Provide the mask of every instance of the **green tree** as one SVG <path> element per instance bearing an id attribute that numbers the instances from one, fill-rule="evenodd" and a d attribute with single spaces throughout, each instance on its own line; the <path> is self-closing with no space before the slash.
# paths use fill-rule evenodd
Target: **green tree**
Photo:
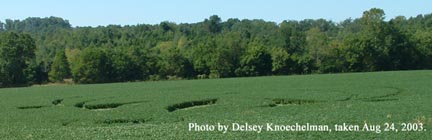
<path id="1" fill-rule="evenodd" d="M 314 62 L 315 60 L 314 65 L 315 69 L 317 69 L 321 67 L 322 65 L 323 58 L 326 52 L 326 50 L 328 47 L 328 39 L 327 35 L 318 28 L 317 27 L 313 27 L 315 28 L 312 28 L 306 32 L 307 36 L 306 38 L 307 44 L 306 48 L 307 48 L 308 53 L 311 57 Z"/>
<path id="2" fill-rule="evenodd" d="M 209 40 L 205 42 L 201 42 L 195 46 L 190 50 L 190 59 L 193 64 L 195 72 L 199 75 L 207 75 L 207 77 L 210 73 L 210 67 L 212 60 L 212 54 L 214 54 L 216 46 L 214 41 L 213 41 L 209 39 Z"/>
<path id="3" fill-rule="evenodd" d="M 31 69 L 30 64 L 35 62 L 35 56 L 34 52 L 36 48 L 34 41 L 28 34 L 20 34 L 12 32 L 5 32 L 0 34 L 0 87 L 11 86 L 18 86 L 27 84 L 33 77 L 34 71 Z"/>
<path id="4" fill-rule="evenodd" d="M 393 39 L 390 35 L 391 31 L 388 25 L 384 20 L 384 10 L 374 8 L 364 12 L 361 22 L 362 30 L 358 33 L 352 34 L 345 38 L 345 45 L 350 49 L 347 49 L 347 59 L 350 64 L 350 69 L 354 71 L 367 71 L 386 70 L 390 69 L 389 49 L 393 44 Z"/>
<path id="5" fill-rule="evenodd" d="M 103 49 L 92 47 L 90 47 L 83 50 L 75 67 L 72 72 L 74 82 L 79 83 L 95 83 L 110 82 L 110 73 L 112 70 L 110 63 L 108 61 L 107 55 Z"/>
<path id="6" fill-rule="evenodd" d="M 245 53 L 242 57 L 241 62 L 241 70 L 239 75 L 248 76 L 258 76 L 267 75 L 271 73 L 272 67 L 271 56 L 263 45 L 255 41 L 250 43 Z"/>
<path id="7" fill-rule="evenodd" d="M 289 72 L 289 67 L 288 62 L 290 57 L 288 53 L 287 53 L 285 49 L 278 47 L 272 49 L 271 57 L 272 59 L 272 72 L 276 74 L 288 74 Z"/>
<path id="8" fill-rule="evenodd" d="M 59 51 L 54 58 L 53 62 L 51 66 L 50 72 L 48 73 L 49 77 L 49 80 L 53 82 L 64 82 L 65 77 L 66 78 L 69 78 L 71 74 L 70 69 L 70 67 L 67 58 L 65 54 L 65 51 Z"/>
<path id="9" fill-rule="evenodd" d="M 4 23 L 0 21 L 0 32 L 4 31 Z"/>
<path id="10" fill-rule="evenodd" d="M 155 49 L 157 49 L 160 53 L 160 58 L 158 62 L 159 71 L 159 75 L 163 77 L 168 79 L 187 78 L 191 77 L 193 74 L 193 69 L 192 65 L 188 60 L 182 53 L 180 48 L 176 47 L 173 43 L 174 42 L 168 41 L 170 42 L 164 42 L 159 44 Z"/>
<path id="11" fill-rule="evenodd" d="M 215 51 L 210 54 L 211 55 L 210 70 L 210 77 L 219 77 L 221 78 L 226 77 L 230 77 L 235 76 L 235 72 L 236 68 L 240 67 L 240 59 L 244 51 L 243 45 L 242 45 L 244 41 L 241 38 L 241 34 L 237 32 L 230 32 L 232 33 L 227 33 L 219 35 L 213 39 L 215 39 L 214 45 L 216 46 Z"/>
<path id="12" fill-rule="evenodd" d="M 129 47 L 127 48 L 117 48 L 106 53 L 109 57 L 109 61 L 111 65 L 112 68 L 111 79 L 116 82 L 126 81 L 143 80 L 148 77 L 149 71 L 146 62 L 150 60 L 147 58 L 147 54 L 142 49 L 135 47 Z"/>
<path id="13" fill-rule="evenodd" d="M 418 54 L 419 59 L 420 59 L 419 63 L 417 63 L 418 68 L 425 69 L 432 69 L 432 29 L 428 29 L 430 30 L 421 31 L 417 31 L 413 39 L 414 39 L 416 43 L 416 47 Z"/>
<path id="14" fill-rule="evenodd" d="M 211 33 L 216 33 L 220 32 L 222 28 L 221 25 L 221 19 L 220 17 L 216 15 L 211 15 L 213 16 L 210 16 L 208 20 L 205 21 L 206 25 L 208 29 Z"/>
<path id="15" fill-rule="evenodd" d="M 283 47 L 287 52 L 290 56 L 288 60 L 289 70 L 288 70 L 290 74 L 295 73 L 299 74 L 303 73 L 307 73 L 305 69 L 309 70 L 308 66 L 306 66 L 307 62 L 309 62 L 308 57 L 305 57 L 306 49 L 305 51 L 306 41 L 306 37 L 305 33 L 301 27 L 302 27 L 302 23 L 295 21 L 283 21 L 280 25 L 280 27 L 278 31 L 279 35 L 283 40 L 284 44 Z"/>

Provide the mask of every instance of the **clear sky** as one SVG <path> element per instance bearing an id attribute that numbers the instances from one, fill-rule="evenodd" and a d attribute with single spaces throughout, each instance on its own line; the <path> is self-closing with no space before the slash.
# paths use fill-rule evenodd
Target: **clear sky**
<path id="1" fill-rule="evenodd" d="M 356 18 L 360 17 L 364 11 L 374 7 L 384 9 L 387 18 L 392 18 L 396 16 L 401 15 L 408 17 L 420 14 L 428 14 L 432 13 L 432 0 L 0 0 L 0 20 L 11 19 L 24 19 L 28 17 L 45 17 L 54 16 L 61 17 L 68 20 L 74 26 L 93 26 L 115 24 L 125 25 L 146 24 L 157 24 L 163 21 L 169 21 L 179 23 L 193 23 L 201 21 L 210 16 L 215 14 L 220 16 L 224 20 L 229 18 L 250 19 L 262 19 L 279 23 L 284 20 L 291 20 L 314 19 L 322 18 L 338 22 L 351 17 Z"/>

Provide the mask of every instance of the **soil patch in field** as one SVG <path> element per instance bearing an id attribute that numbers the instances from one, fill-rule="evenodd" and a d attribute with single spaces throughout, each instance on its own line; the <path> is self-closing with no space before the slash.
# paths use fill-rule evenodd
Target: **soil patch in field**
<path id="1" fill-rule="evenodd" d="M 195 107 L 207 106 L 212 105 L 216 103 L 218 99 L 207 99 L 205 100 L 191 101 L 175 104 L 171 105 L 166 108 L 169 112 L 171 112 L 182 109 L 197 108 Z"/>

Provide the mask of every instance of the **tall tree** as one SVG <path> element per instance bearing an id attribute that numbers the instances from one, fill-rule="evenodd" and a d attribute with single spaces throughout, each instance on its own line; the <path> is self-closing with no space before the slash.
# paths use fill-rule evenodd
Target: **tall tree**
<path id="1" fill-rule="evenodd" d="M 327 35 L 318 28 L 317 27 L 313 27 L 315 28 L 312 28 L 306 32 L 307 36 L 306 38 L 307 44 L 307 49 L 308 53 L 311 57 L 314 62 L 314 66 L 316 70 L 322 66 L 323 57 L 325 52 L 328 47 L 328 39 Z"/>
<path id="2" fill-rule="evenodd" d="M 221 23 L 221 19 L 220 17 L 216 15 L 211 15 L 213 16 L 210 16 L 208 20 L 205 21 L 205 23 L 208 29 L 211 33 L 216 33 L 220 32 L 222 28 Z"/>
<path id="3" fill-rule="evenodd" d="M 391 43 L 390 29 L 388 25 L 384 20 L 384 11 L 380 9 L 372 8 L 371 10 L 365 11 L 361 20 L 362 29 L 359 33 L 353 34 L 345 39 L 347 47 L 349 47 L 348 51 L 348 59 L 350 63 L 350 69 L 357 71 L 367 71 L 386 70 L 390 69 L 389 52 L 389 47 L 391 47 Z"/>
<path id="4" fill-rule="evenodd" d="M 84 49 L 80 55 L 78 62 L 72 72 L 74 82 L 79 83 L 95 83 L 110 82 L 110 72 L 112 72 L 112 69 L 108 58 L 104 50 L 99 48 L 91 47 Z"/>
<path id="5" fill-rule="evenodd" d="M 280 47 L 277 47 L 272 49 L 271 57 L 272 59 L 272 72 L 275 74 L 288 74 L 289 72 L 289 67 L 288 63 L 290 55 L 286 52 L 286 50 Z"/>
<path id="6" fill-rule="evenodd" d="M 241 70 L 239 75 L 248 76 L 254 76 L 267 75 L 271 73 L 272 65 L 271 60 L 271 56 L 263 45 L 258 42 L 255 41 L 250 43 L 248 48 L 245 53 L 242 57 L 241 62 Z"/>
<path id="7" fill-rule="evenodd" d="M 27 34 L 20 34 L 12 32 L 5 32 L 0 34 L 0 87 L 9 86 L 18 86 L 27 84 L 30 80 L 30 76 L 34 76 L 33 71 L 29 66 L 30 64 L 35 62 L 35 56 L 34 52 L 36 48 L 34 40 Z"/>
<path id="8" fill-rule="evenodd" d="M 0 21 L 0 32 L 4 31 L 4 23 Z"/>
<path id="9" fill-rule="evenodd" d="M 49 80 L 53 82 L 64 82 L 64 81 L 65 78 L 69 78 L 71 74 L 70 67 L 67 58 L 65 54 L 65 51 L 59 51 L 56 55 L 53 62 L 51 66 L 50 72 L 48 74 L 49 76 Z"/>

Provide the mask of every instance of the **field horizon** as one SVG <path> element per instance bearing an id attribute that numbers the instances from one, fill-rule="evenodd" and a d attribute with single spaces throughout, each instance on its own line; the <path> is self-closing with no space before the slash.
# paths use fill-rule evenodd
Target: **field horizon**
<path id="1" fill-rule="evenodd" d="M 355 74 L 376 73 L 397 72 L 418 71 L 430 71 L 427 69 L 421 69 L 419 70 L 402 70 L 384 71 L 380 71 L 360 72 L 348 72 L 328 73 L 321 73 L 301 74 L 281 75 L 268 75 L 256 76 L 238 77 L 234 77 L 214 78 L 194 79 L 176 79 L 170 80 L 168 79 L 162 80 L 148 81 L 150 80 L 145 81 L 145 80 L 141 81 L 137 80 L 138 81 L 109 82 L 105 83 L 96 83 L 82 84 L 70 82 L 71 83 L 65 82 L 61 83 L 55 82 L 48 83 L 34 84 L 29 86 L 15 87 L 4 87 L 0 88 L 0 89 L 11 88 L 28 88 L 33 87 L 54 86 L 59 86 L 88 85 L 95 85 L 112 84 L 133 83 L 138 83 L 157 82 L 178 81 L 184 81 L 205 80 L 209 80 L 230 79 L 239 79 L 250 78 L 271 77 L 288 77 L 303 76 L 324 75 L 336 75 L 351 74 Z"/>

